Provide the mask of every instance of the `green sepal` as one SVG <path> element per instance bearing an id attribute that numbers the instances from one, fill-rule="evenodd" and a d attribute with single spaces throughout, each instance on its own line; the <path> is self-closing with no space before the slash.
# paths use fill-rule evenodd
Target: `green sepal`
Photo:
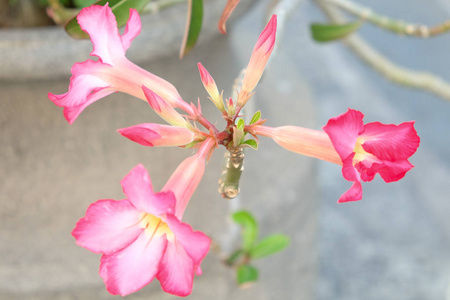
<path id="1" fill-rule="evenodd" d="M 254 243 L 258 235 L 259 228 L 257 223 L 253 216 L 247 211 L 242 210 L 242 211 L 235 212 L 232 216 L 233 220 L 242 227 L 242 240 L 243 244 L 242 249 L 248 254 L 253 248 Z"/>
<path id="2" fill-rule="evenodd" d="M 258 150 L 258 144 L 255 140 L 251 139 L 244 141 L 241 145 L 250 147 L 251 148 L 255 150 Z"/>
<path id="3" fill-rule="evenodd" d="M 357 30 L 362 25 L 362 21 L 354 21 L 356 22 L 351 22 L 343 24 L 329 24 L 313 23 L 310 27 L 312 34 L 313 39 L 318 42 L 327 42 L 339 39 L 344 37 Z"/>
<path id="4" fill-rule="evenodd" d="M 252 259 L 257 259 L 274 254 L 284 249 L 289 245 L 290 241 L 289 237 L 285 235 L 281 234 L 273 234 L 263 239 L 252 248 L 249 254 Z"/>
<path id="5" fill-rule="evenodd" d="M 257 281 L 258 279 L 258 270 L 254 267 L 250 265 L 246 264 L 240 266 L 237 270 L 237 281 L 239 285 L 249 284 Z"/>
<path id="6" fill-rule="evenodd" d="M 115 15 L 118 27 L 124 26 L 127 22 L 129 17 L 129 9 L 132 8 L 136 9 L 138 12 L 142 10 L 150 0 L 100 0 L 95 3 L 96 5 L 100 5 L 104 6 L 107 2 L 111 8 L 114 15 Z M 75 15 L 65 26 L 65 30 L 71 37 L 79 39 L 88 39 L 89 35 L 83 31 L 77 21 L 76 17 Z"/>
<path id="7" fill-rule="evenodd" d="M 257 111 L 253 116 L 249 124 L 251 125 L 252 124 L 256 123 L 261 117 L 261 112 L 259 111 Z"/>

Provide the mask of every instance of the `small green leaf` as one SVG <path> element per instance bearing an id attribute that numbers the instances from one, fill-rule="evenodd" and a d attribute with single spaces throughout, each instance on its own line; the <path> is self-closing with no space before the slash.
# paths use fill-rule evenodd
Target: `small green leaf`
<path id="1" fill-rule="evenodd" d="M 75 7 L 82 8 L 87 7 L 91 5 L 97 1 L 98 0 L 73 0 L 73 2 L 75 6 Z"/>
<path id="2" fill-rule="evenodd" d="M 251 125 L 252 124 L 256 123 L 261 117 L 261 112 L 259 111 L 257 111 L 253 116 L 249 124 Z"/>
<path id="3" fill-rule="evenodd" d="M 255 140 L 251 139 L 244 141 L 242 144 L 250 147 L 255 150 L 259 149 L 258 148 L 258 144 Z"/>
<path id="4" fill-rule="evenodd" d="M 203 0 L 188 0 L 188 22 L 186 26 L 185 32 L 182 44 L 180 51 L 180 58 L 184 57 L 195 45 L 201 30 L 202 25 L 203 13 Z"/>
<path id="5" fill-rule="evenodd" d="M 237 281 L 239 285 L 249 284 L 254 282 L 258 280 L 258 270 L 254 267 L 250 265 L 245 264 L 240 266 L 237 270 Z"/>
<path id="6" fill-rule="evenodd" d="M 253 247 L 255 241 L 258 235 L 259 228 L 257 223 L 253 216 L 248 212 L 243 210 L 236 212 L 232 215 L 233 220 L 243 228 L 242 234 L 243 242 L 243 250 L 248 253 Z"/>
<path id="7" fill-rule="evenodd" d="M 344 24 L 325 24 L 315 23 L 310 26 L 312 34 L 313 39 L 319 42 L 326 42 L 331 41 L 342 38 L 355 31 L 362 25 L 362 21 L 354 21 L 356 22 L 351 22 Z"/>
<path id="8" fill-rule="evenodd" d="M 264 257 L 273 254 L 282 250 L 288 246 L 290 242 L 290 240 L 288 236 L 280 234 L 275 234 L 267 237 L 262 240 L 252 248 L 250 252 L 250 256 L 252 259 L 256 259 Z"/>
<path id="9" fill-rule="evenodd" d="M 242 130 L 244 130 L 245 125 L 245 121 L 241 118 L 239 119 L 238 120 L 236 125 L 237 127 L 237 129 Z"/>
<path id="10" fill-rule="evenodd" d="M 99 0 L 95 4 L 104 6 L 107 2 L 111 8 L 113 13 L 115 16 L 117 21 L 118 27 L 125 25 L 129 17 L 129 9 L 132 8 L 136 9 L 137 11 L 141 11 L 146 5 L 150 0 Z M 79 25 L 75 16 L 65 25 L 65 29 L 68 34 L 74 38 L 83 39 L 88 39 L 89 35 L 81 29 Z"/>

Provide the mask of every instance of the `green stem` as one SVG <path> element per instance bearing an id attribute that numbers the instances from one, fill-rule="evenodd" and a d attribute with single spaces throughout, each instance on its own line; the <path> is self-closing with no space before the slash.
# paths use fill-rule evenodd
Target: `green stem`
<path id="1" fill-rule="evenodd" d="M 242 148 L 234 148 L 228 150 L 225 155 L 225 159 L 224 168 L 220 182 L 219 191 L 225 199 L 233 199 L 239 195 L 239 184 L 241 175 L 244 168 L 244 152 Z"/>
<path id="2" fill-rule="evenodd" d="M 429 27 L 424 25 L 420 25 L 407 23 L 401 20 L 392 19 L 374 12 L 370 8 L 359 5 L 348 0 L 320 0 L 323 2 L 337 6 L 346 11 L 364 20 L 366 20 L 384 29 L 403 35 L 425 38 L 442 34 L 450 30 L 450 20 L 445 21 L 444 23 Z"/>

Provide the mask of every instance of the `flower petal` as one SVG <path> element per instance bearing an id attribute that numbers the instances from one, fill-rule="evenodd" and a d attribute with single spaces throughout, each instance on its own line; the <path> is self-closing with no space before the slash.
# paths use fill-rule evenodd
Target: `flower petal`
<path id="1" fill-rule="evenodd" d="M 133 39 L 140 33 L 141 29 L 141 22 L 139 14 L 136 9 L 134 9 L 130 8 L 129 13 L 129 18 L 126 25 L 123 35 L 121 37 L 122 42 L 124 50 L 125 51 L 129 48 Z"/>
<path id="2" fill-rule="evenodd" d="M 99 200 L 89 206 L 86 212 L 86 216 L 78 221 L 72 233 L 76 240 L 77 244 L 87 249 L 96 253 L 112 253 L 120 250 L 134 242 L 139 235 L 144 230 L 138 225 L 142 214 L 127 200 L 116 201 L 114 200 Z"/>
<path id="3" fill-rule="evenodd" d="M 327 124 L 323 128 L 330 138 L 332 142 L 334 147 L 339 154 L 343 162 L 354 150 L 358 136 L 364 130 L 363 117 L 364 116 L 361 112 L 350 109 L 349 108 L 347 112 L 339 116 L 330 119 Z"/>
<path id="4" fill-rule="evenodd" d="M 194 140 L 194 135 L 191 131 L 187 129 L 182 127 L 163 125 L 151 123 L 145 123 L 121 129 L 118 130 L 119 133 L 133 141 L 138 143 L 144 146 L 182 146 L 188 144 Z"/>
<path id="5" fill-rule="evenodd" d="M 125 56 L 125 50 L 122 43 L 122 40 L 119 34 L 115 17 L 107 3 L 105 6 L 94 5 L 85 8 L 78 14 L 77 19 L 81 29 L 88 33 L 93 44 L 93 50 L 91 53 L 92 56 L 96 56 L 100 58 L 102 62 L 112 65 L 115 58 L 121 58 Z"/>
<path id="6" fill-rule="evenodd" d="M 149 174 L 143 165 L 139 164 L 128 173 L 121 182 L 122 187 L 125 194 L 130 201 L 138 210 L 149 213 L 156 216 L 167 213 L 174 213 L 176 199 L 172 193 L 168 192 L 154 194 Z"/>
<path id="7" fill-rule="evenodd" d="M 353 181 L 354 182 L 349 190 L 344 193 L 338 200 L 338 203 L 361 200 L 362 198 L 362 186 L 360 181 L 360 177 L 356 169 L 353 165 L 353 161 L 354 153 L 353 153 L 343 161 L 342 173 L 345 179 L 349 181 Z"/>
<path id="8" fill-rule="evenodd" d="M 143 231 L 136 240 L 129 246 L 118 252 L 108 255 L 103 255 L 101 259 L 100 274 L 104 281 L 107 289 L 111 294 L 116 295 L 118 294 L 124 296 L 134 292 L 151 282 L 159 271 L 160 263 L 166 249 L 167 241 L 165 235 L 151 238 L 147 236 Z"/>
<path id="9" fill-rule="evenodd" d="M 168 243 L 166 250 L 161 262 L 158 274 L 156 276 L 160 282 L 163 290 L 168 293 L 179 296 L 188 296 L 192 291 L 194 274 L 195 270 L 193 261 L 183 248 L 182 244 L 175 239 L 174 241 Z"/>
<path id="10" fill-rule="evenodd" d="M 201 262 L 207 254 L 209 250 L 211 239 L 202 232 L 198 231 L 193 231 L 192 227 L 189 224 L 183 223 L 176 218 L 175 216 L 171 215 L 167 215 L 166 222 L 170 229 L 174 234 L 178 242 L 180 242 L 186 252 L 192 259 L 196 267 L 200 266 Z"/>
<path id="11" fill-rule="evenodd" d="M 360 137 L 365 141 L 361 144 L 365 151 L 371 153 L 382 160 L 394 161 L 407 159 L 415 153 L 420 143 L 420 139 L 414 127 L 414 121 L 409 122 L 405 122 L 398 125 L 389 124 L 387 125 L 376 122 L 366 124 L 364 132 Z"/>
<path id="12" fill-rule="evenodd" d="M 229 18 L 236 7 L 240 1 L 241 0 L 228 0 L 226 5 L 219 20 L 218 25 L 218 26 L 220 33 L 224 34 L 228 33 L 226 31 L 226 23 Z"/>
<path id="13" fill-rule="evenodd" d="M 398 161 L 394 162 L 384 161 L 384 163 L 382 167 L 378 169 L 378 172 L 385 182 L 390 182 L 397 181 L 403 178 L 408 171 L 412 168 L 415 167 L 407 160 L 401 160 L 403 161 Z"/>

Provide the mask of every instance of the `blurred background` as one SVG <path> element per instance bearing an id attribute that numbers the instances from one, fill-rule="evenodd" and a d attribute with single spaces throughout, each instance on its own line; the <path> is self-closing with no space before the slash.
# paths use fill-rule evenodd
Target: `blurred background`
<path id="1" fill-rule="evenodd" d="M 351 186 L 342 176 L 338 166 L 286 152 L 268 139 L 261 139 L 259 151 L 247 150 L 240 198 L 231 203 L 221 198 L 217 191 L 224 151 L 217 151 L 208 165 L 204 178 L 187 209 L 184 220 L 212 237 L 216 245 L 239 242 L 226 214 L 237 206 L 251 210 L 260 223 L 262 234 L 285 233 L 292 238 L 291 246 L 283 252 L 257 262 L 261 280 L 249 289 L 240 290 L 235 283 L 234 273 L 223 265 L 213 249 L 203 263 L 203 275 L 195 279 L 192 299 L 275 299 L 386 299 L 450 299 L 450 201 L 450 140 L 449 101 L 422 90 L 406 88 L 390 82 L 360 60 L 341 42 L 318 44 L 312 40 L 309 27 L 312 22 L 328 22 L 315 2 L 303 0 L 293 12 L 279 35 L 280 43 L 256 91 L 251 110 L 261 110 L 268 126 L 295 125 L 319 129 L 331 118 L 351 108 L 363 111 L 366 122 L 399 123 L 413 119 L 422 143 L 411 161 L 415 166 L 400 182 L 386 184 L 379 178 L 363 185 L 363 201 L 337 205 L 337 198 Z M 143 163 L 149 171 L 156 191 L 162 187 L 178 164 L 193 152 L 185 149 L 151 149 L 134 144 L 115 133 L 116 129 L 146 122 L 161 122 L 147 104 L 122 94 L 114 94 L 88 107 L 71 126 L 63 119 L 62 111 L 47 99 L 47 92 L 62 93 L 67 91 L 72 63 L 87 59 L 91 43 L 74 41 L 52 29 L 44 33 L 50 42 L 47 46 L 40 45 L 41 36 L 35 28 L 26 33 L 13 29 L 0 29 L 0 94 L 0 183 L 0 299 L 112 299 L 98 274 L 99 256 L 77 246 L 70 232 L 89 204 L 99 199 L 123 199 L 119 182 L 136 164 Z M 208 0 L 212 5 L 205 7 L 205 25 L 198 45 L 180 62 L 177 51 L 184 27 L 185 7 L 177 7 L 145 18 L 142 33 L 132 44 L 128 57 L 150 71 L 172 82 L 186 101 L 195 101 L 200 97 L 204 114 L 212 121 L 221 117 L 209 101 L 199 78 L 196 63 L 201 61 L 227 96 L 231 95 L 232 84 L 248 59 L 273 3 L 262 0 L 252 3 L 242 0 L 236 10 L 237 16 L 228 25 L 228 35 L 222 36 L 216 32 L 216 23 L 226 2 Z M 450 82 L 450 33 L 424 39 L 396 35 L 365 23 L 357 32 L 378 51 L 402 67 L 430 72 Z M 433 25 L 450 19 L 450 3 L 443 0 L 405 1 L 357 1 L 384 15 L 418 24 Z M 176 299 L 161 292 L 158 282 L 154 282 L 128 299 Z"/>

